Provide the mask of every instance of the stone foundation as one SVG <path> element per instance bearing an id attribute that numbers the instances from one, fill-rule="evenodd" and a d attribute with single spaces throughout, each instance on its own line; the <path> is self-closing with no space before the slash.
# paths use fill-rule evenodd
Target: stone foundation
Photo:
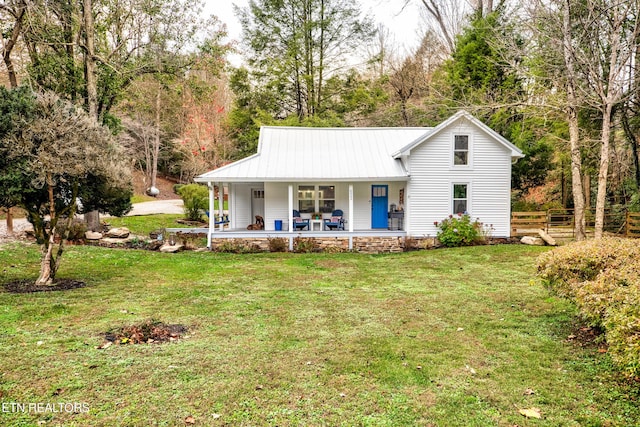
<path id="1" fill-rule="evenodd" d="M 429 249 L 438 246 L 437 239 L 429 237 L 420 238 L 398 237 L 362 237 L 354 236 L 352 239 L 354 252 L 369 253 L 396 253 L 410 250 Z M 271 250 L 269 238 L 237 238 L 231 239 L 214 237 L 211 243 L 213 251 L 239 252 L 267 252 Z M 349 237 L 333 237 L 327 236 L 325 237 L 306 237 L 300 238 L 306 242 L 312 242 L 311 244 L 318 252 L 344 252 L 349 250 Z M 286 251 L 289 247 L 289 237 L 285 238 L 274 238 L 284 240 Z M 294 250 L 296 245 L 294 237 Z M 304 245 L 309 248 L 308 244 Z"/>

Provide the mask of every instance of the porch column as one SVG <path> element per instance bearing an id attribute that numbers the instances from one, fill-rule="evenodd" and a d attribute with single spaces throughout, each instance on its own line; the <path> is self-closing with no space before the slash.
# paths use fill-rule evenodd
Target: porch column
<path id="1" fill-rule="evenodd" d="M 289 183 L 288 188 L 288 228 L 289 232 L 293 232 L 294 231 L 293 216 L 293 185 Z"/>
<path id="2" fill-rule="evenodd" d="M 220 231 L 224 231 L 224 223 L 223 219 L 224 211 L 223 207 L 224 203 L 224 185 L 221 181 L 218 184 L 218 190 L 219 214 L 220 222 L 219 227 Z"/>
<path id="3" fill-rule="evenodd" d="M 214 200 L 215 195 L 214 194 L 214 186 L 212 182 L 208 182 L 209 202 L 209 229 L 207 235 L 207 246 L 210 250 L 212 246 L 212 233 L 214 232 L 215 224 Z"/>
<path id="4" fill-rule="evenodd" d="M 349 228 L 348 226 L 349 232 L 353 232 L 354 230 L 354 199 L 353 188 L 353 184 L 349 184 L 349 216 L 348 220 Z"/>

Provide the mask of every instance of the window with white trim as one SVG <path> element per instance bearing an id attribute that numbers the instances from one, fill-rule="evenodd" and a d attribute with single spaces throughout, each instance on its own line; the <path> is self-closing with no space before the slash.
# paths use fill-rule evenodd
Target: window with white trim
<path id="1" fill-rule="evenodd" d="M 468 212 L 468 184 L 453 184 L 453 201 L 452 199 L 453 214 L 463 214 Z"/>
<path id="2" fill-rule="evenodd" d="M 454 166 L 464 166 L 469 165 L 469 135 L 454 135 L 454 141 L 453 162 Z"/>
<path id="3" fill-rule="evenodd" d="M 312 214 L 317 212 L 322 213 L 331 213 L 335 208 L 335 186 L 331 185 L 298 185 L 298 210 L 302 213 L 307 213 Z"/>

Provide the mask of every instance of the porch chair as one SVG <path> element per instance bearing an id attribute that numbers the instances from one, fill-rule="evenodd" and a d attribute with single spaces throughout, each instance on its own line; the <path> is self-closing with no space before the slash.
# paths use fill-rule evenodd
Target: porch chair
<path id="1" fill-rule="evenodd" d="M 310 220 L 301 218 L 300 212 L 297 210 L 293 210 L 293 222 L 294 230 L 296 231 L 305 229 L 310 230 Z"/>
<path id="2" fill-rule="evenodd" d="M 324 228 L 331 230 L 344 230 L 344 226 L 343 211 L 339 209 L 337 209 L 332 212 L 330 219 L 324 219 Z"/>

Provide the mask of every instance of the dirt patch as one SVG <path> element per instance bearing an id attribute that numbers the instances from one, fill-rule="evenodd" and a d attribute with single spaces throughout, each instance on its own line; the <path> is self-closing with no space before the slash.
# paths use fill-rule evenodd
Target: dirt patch
<path id="1" fill-rule="evenodd" d="M 104 337 L 106 341 L 103 345 L 97 348 L 105 348 L 112 344 L 141 344 L 160 343 L 178 340 L 186 334 L 188 330 L 186 326 L 179 324 L 166 324 L 162 322 L 150 320 L 139 324 L 127 326 L 105 333 Z"/>
<path id="2" fill-rule="evenodd" d="M 155 199 L 162 200 L 176 199 L 180 197 L 173 191 L 173 186 L 179 182 L 177 180 L 162 176 L 158 176 L 156 180 L 156 187 L 160 190 L 160 194 Z M 145 181 L 143 173 L 137 170 L 133 172 L 133 178 L 134 192 L 137 194 L 146 194 L 145 192 L 149 185 L 149 183 Z"/>
<path id="3" fill-rule="evenodd" d="M 572 343 L 580 347 L 587 348 L 597 349 L 602 352 L 606 352 L 607 345 L 603 335 L 604 331 L 597 327 L 592 327 L 577 323 L 573 325 L 572 332 L 567 338 L 567 341 Z"/>
<path id="4" fill-rule="evenodd" d="M 12 293 L 30 293 L 41 292 L 62 291 L 76 289 L 85 287 L 87 283 L 72 279 L 59 279 L 51 285 L 35 285 L 35 281 L 26 279 L 24 280 L 20 280 L 9 282 L 3 285 L 6 291 Z"/>

